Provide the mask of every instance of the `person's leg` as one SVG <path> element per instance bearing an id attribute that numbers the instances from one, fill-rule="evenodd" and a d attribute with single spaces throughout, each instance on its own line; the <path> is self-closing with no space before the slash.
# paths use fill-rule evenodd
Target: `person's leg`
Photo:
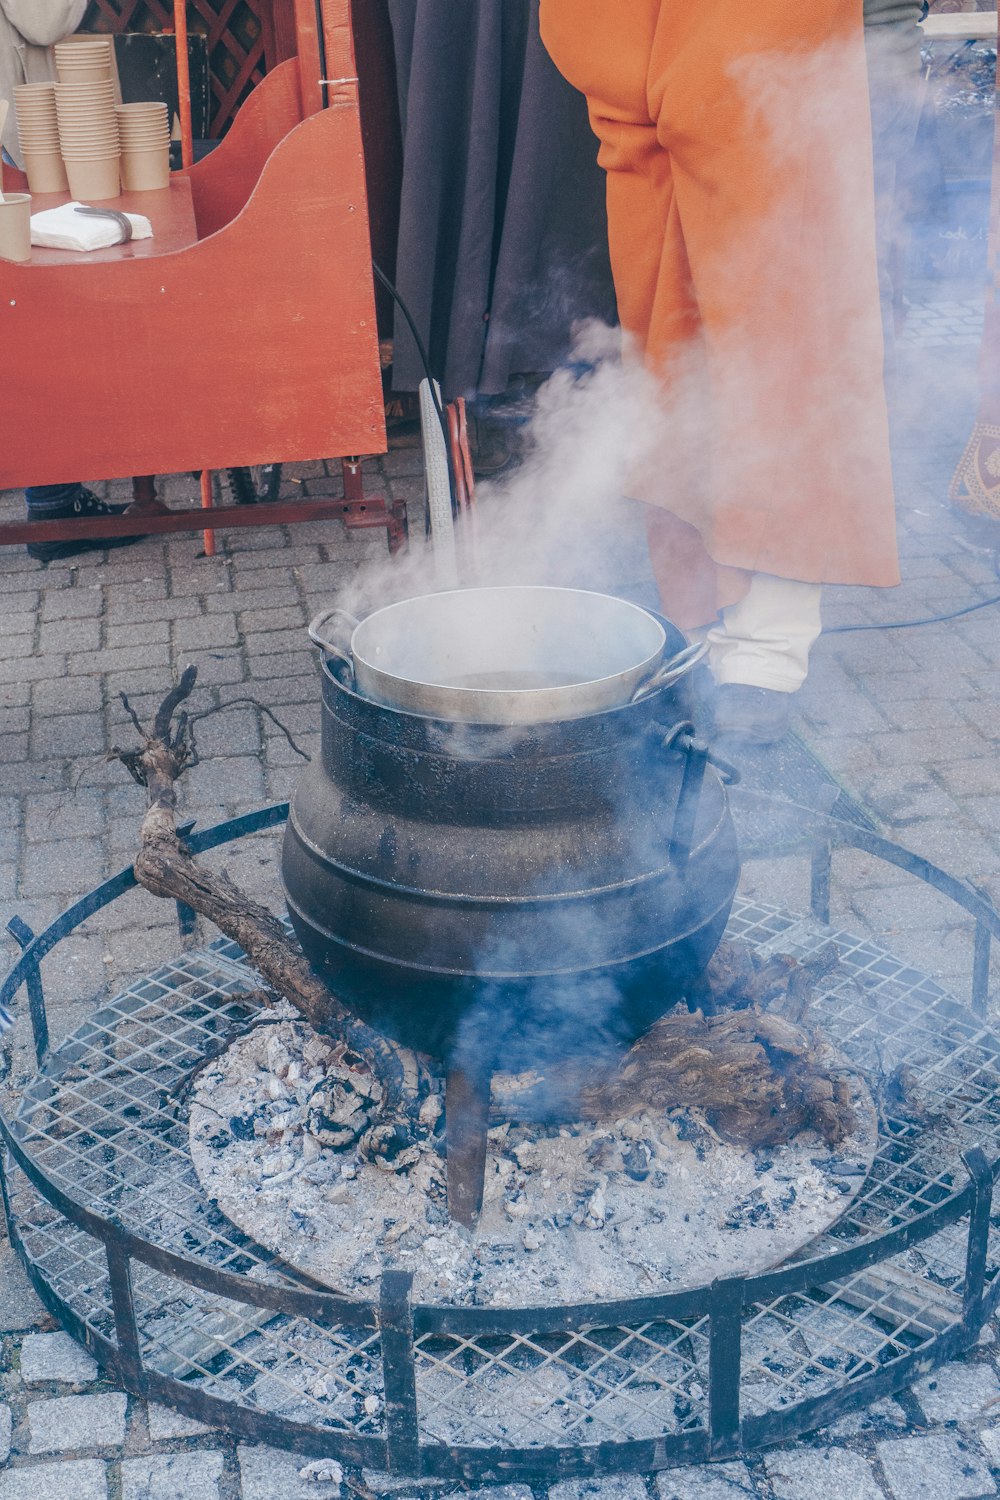
<path id="1" fill-rule="evenodd" d="M 28 521 L 91 518 L 121 514 L 128 509 L 127 504 L 114 505 L 103 501 L 79 481 L 61 484 L 25 487 L 25 497 Z M 129 545 L 143 539 L 140 535 L 108 538 L 84 538 L 73 540 L 32 542 L 27 544 L 28 555 L 43 563 L 59 560 L 90 551 L 116 548 Z"/>
<path id="2" fill-rule="evenodd" d="M 83 487 L 80 482 L 73 483 L 26 487 L 24 493 L 29 519 L 39 520 L 66 515 L 69 510 L 82 494 Z"/>
<path id="3" fill-rule="evenodd" d="M 720 685 L 744 684 L 784 694 L 795 692 L 806 679 L 810 649 L 821 632 L 820 586 L 755 573 L 745 598 L 723 610 L 719 622 L 708 630 L 709 659 L 715 681 Z"/>

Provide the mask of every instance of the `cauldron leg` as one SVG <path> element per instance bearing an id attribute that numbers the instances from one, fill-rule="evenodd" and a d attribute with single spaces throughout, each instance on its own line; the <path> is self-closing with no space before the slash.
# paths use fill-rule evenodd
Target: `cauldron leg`
<path id="1" fill-rule="evenodd" d="M 448 1212 L 452 1220 L 469 1228 L 473 1228 L 483 1203 L 491 1073 L 452 1068 L 447 1072 L 445 1102 Z"/>

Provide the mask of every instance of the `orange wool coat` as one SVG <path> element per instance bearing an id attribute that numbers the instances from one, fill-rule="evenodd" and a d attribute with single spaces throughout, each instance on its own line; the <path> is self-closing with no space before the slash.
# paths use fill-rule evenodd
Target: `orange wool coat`
<path id="1" fill-rule="evenodd" d="M 610 246 L 622 327 L 662 386 L 658 459 L 632 478 L 633 492 L 649 503 L 651 553 L 665 608 L 682 626 L 700 625 L 744 595 L 752 571 L 810 582 L 891 586 L 898 578 L 876 268 L 870 129 L 860 0 L 791 5 L 788 0 L 541 0 L 541 36 L 560 71 L 586 95 L 607 183 Z"/>

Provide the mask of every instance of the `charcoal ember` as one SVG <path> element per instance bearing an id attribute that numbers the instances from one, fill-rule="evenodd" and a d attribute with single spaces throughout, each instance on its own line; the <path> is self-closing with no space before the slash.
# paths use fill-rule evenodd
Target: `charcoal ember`
<path id="1" fill-rule="evenodd" d="M 440 1095 L 436 1093 L 430 1093 L 422 1102 L 418 1111 L 418 1123 L 426 1130 L 433 1131 L 443 1115 L 443 1102 Z"/>
<path id="2" fill-rule="evenodd" d="M 333 1046 L 318 1034 L 314 1033 L 306 1038 L 302 1050 L 302 1058 L 307 1067 L 312 1068 L 326 1069 L 333 1057 Z"/>
<path id="3" fill-rule="evenodd" d="M 616 1163 L 618 1155 L 616 1142 L 614 1136 L 607 1134 L 598 1137 L 587 1149 L 586 1154 L 587 1161 L 598 1170 L 606 1170 Z"/>
<path id="4" fill-rule="evenodd" d="M 442 1200 L 446 1197 L 446 1175 L 444 1163 L 436 1153 L 422 1153 L 412 1170 L 412 1180 L 416 1189 L 431 1198 Z"/>
<path id="5" fill-rule="evenodd" d="M 644 1141 L 639 1141 L 631 1144 L 622 1154 L 622 1166 L 625 1173 L 633 1180 L 638 1182 L 645 1181 L 648 1177 L 650 1172 L 653 1153 L 648 1143 Z"/>
<path id="6" fill-rule="evenodd" d="M 422 1154 L 419 1144 L 415 1143 L 407 1122 L 394 1121 L 378 1125 L 369 1131 L 362 1144 L 366 1156 L 376 1165 L 392 1172 L 401 1173 L 416 1165 Z"/>
<path id="7" fill-rule="evenodd" d="M 369 1072 L 352 1069 L 345 1060 L 330 1069 L 308 1096 L 306 1122 L 308 1130 L 322 1146 L 334 1149 L 344 1149 L 354 1144 L 368 1129 L 383 1096 L 382 1086 Z"/>
<path id="8" fill-rule="evenodd" d="M 255 1123 L 251 1114 L 243 1116 L 232 1116 L 229 1120 L 229 1130 L 234 1138 L 241 1141 L 249 1141 L 255 1138 Z"/>

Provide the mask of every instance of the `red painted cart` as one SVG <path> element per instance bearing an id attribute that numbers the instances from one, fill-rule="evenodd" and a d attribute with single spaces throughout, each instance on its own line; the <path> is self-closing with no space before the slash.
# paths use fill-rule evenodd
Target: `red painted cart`
<path id="1" fill-rule="evenodd" d="M 140 476 L 385 451 L 385 433 L 350 0 L 294 0 L 297 56 L 277 66 L 250 95 L 221 145 L 201 162 L 176 173 L 168 194 L 133 195 L 127 206 L 150 213 L 155 238 L 92 256 L 37 251 L 26 265 L 0 261 L 0 340 L 7 378 L 0 406 L 0 489 L 102 477 Z M 344 501 L 314 500 L 172 512 L 156 500 L 151 480 L 136 480 L 137 503 L 126 516 L 0 525 L 0 544 L 290 522 L 345 514 L 350 525 L 386 525 L 392 549 L 402 541 L 405 513 L 361 492 L 360 463 L 346 459 Z M 6 186 L 20 186 L 19 174 L 7 168 Z"/>

